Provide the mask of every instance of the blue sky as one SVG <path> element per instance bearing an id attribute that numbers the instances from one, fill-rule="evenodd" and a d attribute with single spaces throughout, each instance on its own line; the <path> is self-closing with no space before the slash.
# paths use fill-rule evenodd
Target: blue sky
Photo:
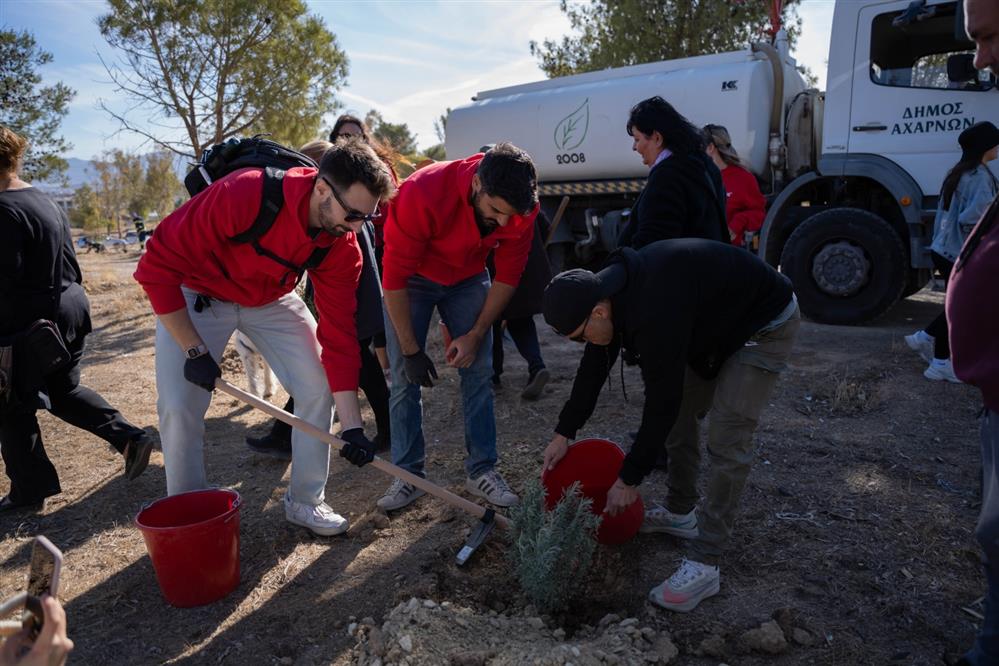
<path id="1" fill-rule="evenodd" d="M 338 95 L 344 108 L 361 115 L 376 107 L 388 121 L 407 123 L 423 148 L 437 142 L 432 123 L 446 108 L 464 104 L 478 91 L 546 78 L 527 48 L 530 41 L 557 38 L 569 31 L 569 23 L 559 10 L 557 0 L 511 0 L 492 2 L 481 0 L 383 0 L 364 2 L 337 0 L 311 0 L 310 9 L 323 18 L 351 60 L 348 84 Z M 78 91 L 62 129 L 73 146 L 67 156 L 88 159 L 110 148 L 149 150 L 135 134 L 115 133 L 117 124 L 96 106 L 100 98 L 121 109 L 98 56 L 109 60 L 115 57 L 98 32 L 94 19 L 107 9 L 100 0 L 0 0 L 0 27 L 32 31 L 39 45 L 54 55 L 54 61 L 40 70 L 46 82 L 62 81 Z M 820 77 L 820 88 L 824 86 L 833 0 L 804 0 L 800 12 L 805 24 L 796 57 Z"/>

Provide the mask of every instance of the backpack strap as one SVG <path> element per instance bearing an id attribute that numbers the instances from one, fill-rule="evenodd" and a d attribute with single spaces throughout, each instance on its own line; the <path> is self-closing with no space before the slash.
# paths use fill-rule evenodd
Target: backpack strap
<path id="1" fill-rule="evenodd" d="M 314 250 L 300 268 L 301 271 L 310 270 L 319 266 L 332 248 L 332 246 L 326 247 L 319 247 Z"/>
<path id="2" fill-rule="evenodd" d="M 332 247 L 320 247 L 315 249 L 302 265 L 294 264 L 262 246 L 259 240 L 274 224 L 284 202 L 283 193 L 283 179 L 286 171 L 272 167 L 265 167 L 264 172 L 261 205 L 253 224 L 246 230 L 228 238 L 235 243 L 250 243 L 258 255 L 266 257 L 285 267 L 295 274 L 297 283 L 301 279 L 305 271 L 315 268 L 320 265 Z"/>
<path id="3" fill-rule="evenodd" d="M 248 229 L 228 238 L 234 243 L 253 243 L 259 254 L 260 252 L 257 242 L 273 225 L 284 203 L 283 192 L 283 179 L 285 175 L 285 171 L 272 167 L 265 167 L 264 173 L 261 204 L 253 224 Z"/>

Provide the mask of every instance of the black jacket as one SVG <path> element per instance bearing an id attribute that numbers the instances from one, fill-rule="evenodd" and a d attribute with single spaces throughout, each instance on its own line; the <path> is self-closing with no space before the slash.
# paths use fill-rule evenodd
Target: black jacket
<path id="1" fill-rule="evenodd" d="M 687 366 L 708 380 L 716 377 L 724 361 L 785 309 L 793 296 L 790 281 L 754 255 L 732 245 L 698 239 L 681 239 L 654 243 L 638 251 L 628 248 L 618 250 L 608 259 L 608 266 L 622 265 L 626 272 L 625 286 L 611 298 L 614 335 L 610 346 L 587 344 L 575 378 L 571 394 L 560 414 L 556 432 L 571 439 L 593 413 L 599 393 L 622 346 L 631 356 L 637 356 L 645 386 L 645 402 L 638 437 L 621 470 L 620 477 L 630 485 L 637 485 L 651 469 L 676 419 L 683 396 L 684 374 Z"/>
<path id="2" fill-rule="evenodd" d="M 544 290 L 553 277 L 544 244 L 539 215 L 535 223 L 534 234 L 526 263 L 518 285 L 511 299 L 500 318 L 504 320 L 528 317 L 542 312 L 542 303 Z M 487 266 L 491 277 L 495 275 L 495 270 L 492 252 L 487 259 Z"/>
<path id="3" fill-rule="evenodd" d="M 358 339 L 362 341 L 384 332 L 384 322 L 382 300 L 381 282 L 374 249 L 374 229 L 372 223 L 368 222 L 363 225 L 357 237 L 363 260 L 362 268 L 356 293 L 357 303 L 355 318 Z"/>
<path id="4" fill-rule="evenodd" d="M 29 327 L 35 321 L 43 318 L 55 321 L 67 346 L 91 331 L 89 303 L 81 285 L 82 276 L 73 248 L 68 222 L 62 210 L 48 197 L 33 187 L 0 192 L 0 311 L 0 339 L 9 338 Z M 58 278 L 60 287 L 55 287 Z"/>
<path id="5" fill-rule="evenodd" d="M 619 247 L 641 248 L 653 242 L 678 238 L 701 238 L 729 243 L 730 239 L 725 214 L 726 193 L 719 170 L 703 151 L 689 154 L 673 154 L 651 169 L 645 186 L 631 211 L 630 220 L 619 240 Z"/>

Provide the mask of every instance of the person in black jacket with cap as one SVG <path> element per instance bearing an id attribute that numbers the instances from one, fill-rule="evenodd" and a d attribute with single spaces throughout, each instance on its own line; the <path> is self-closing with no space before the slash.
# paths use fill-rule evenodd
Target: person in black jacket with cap
<path id="1" fill-rule="evenodd" d="M 607 267 L 596 274 L 579 269 L 558 274 L 549 285 L 544 296 L 544 318 L 559 334 L 586 345 L 569 398 L 559 416 L 554 437 L 544 452 L 544 469 L 552 469 L 566 453 L 568 444 L 592 413 L 602 387 L 621 349 L 640 366 L 645 389 L 645 401 L 639 433 L 607 498 L 606 512 L 614 516 L 638 498 L 638 486 L 651 470 L 664 443 L 669 455 L 669 487 L 665 506 L 654 505 L 646 510 L 642 531 L 667 533 L 690 539 L 685 559 L 673 575 L 649 593 L 650 601 L 666 609 L 685 612 L 719 591 L 718 559 L 729 536 L 753 455 L 752 434 L 790 353 L 800 319 L 790 281 L 760 259 L 732 245 L 697 238 L 655 242 L 638 251 L 625 247 L 610 256 Z M 712 410 L 707 446 L 711 464 L 706 495 L 699 511 L 695 512 L 699 463 L 698 416 Z"/>

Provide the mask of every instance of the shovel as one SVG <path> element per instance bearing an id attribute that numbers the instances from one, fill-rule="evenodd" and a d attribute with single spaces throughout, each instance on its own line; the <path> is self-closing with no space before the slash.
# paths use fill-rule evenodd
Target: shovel
<path id="1" fill-rule="evenodd" d="M 510 529 L 510 520 L 504 516 L 495 513 L 493 509 L 483 507 L 429 481 L 376 456 L 369 465 L 379 470 L 414 486 L 479 519 L 479 523 L 457 555 L 456 562 L 460 565 L 464 565 L 497 523 L 504 528 Z M 218 377 L 215 385 L 220 391 L 261 410 L 277 419 L 310 435 L 329 445 L 337 453 L 344 444 L 341 439 L 241 389 Z"/>

